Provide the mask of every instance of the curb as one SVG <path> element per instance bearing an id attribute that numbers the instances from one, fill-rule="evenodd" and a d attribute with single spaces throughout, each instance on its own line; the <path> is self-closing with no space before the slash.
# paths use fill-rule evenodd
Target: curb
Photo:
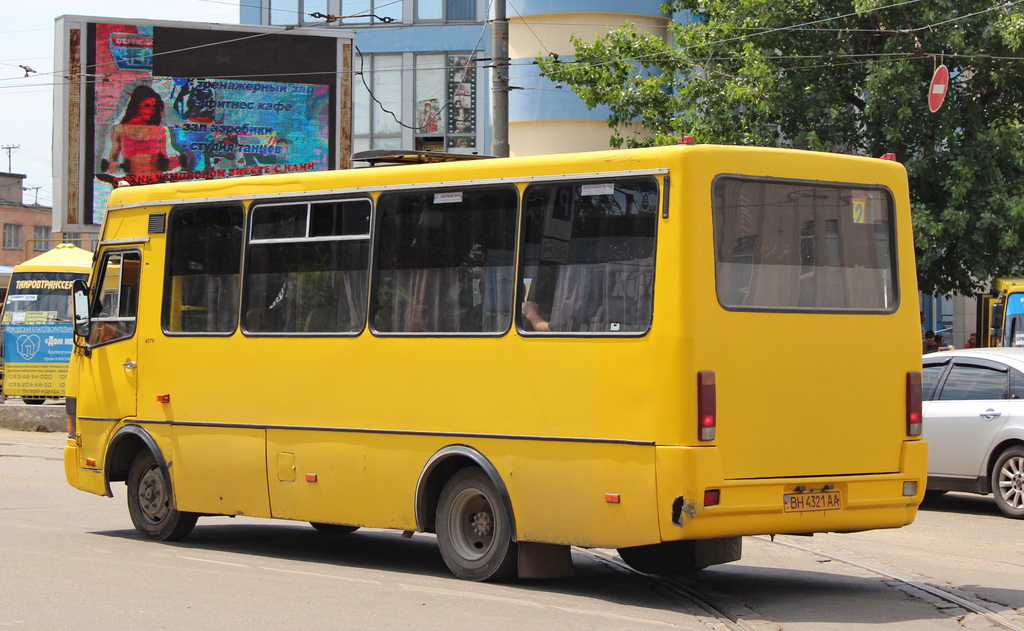
<path id="1" fill-rule="evenodd" d="M 0 406 L 0 428 L 34 432 L 63 432 L 67 431 L 66 415 L 63 405 L 55 406 L 32 406 L 5 404 Z"/>

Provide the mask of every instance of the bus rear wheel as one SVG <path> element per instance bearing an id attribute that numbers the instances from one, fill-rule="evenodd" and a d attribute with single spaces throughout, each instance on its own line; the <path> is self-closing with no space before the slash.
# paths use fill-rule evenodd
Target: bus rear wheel
<path id="1" fill-rule="evenodd" d="M 623 561 L 636 571 L 649 574 L 670 576 L 700 569 L 696 565 L 696 541 L 672 541 L 655 544 L 623 548 L 617 550 Z"/>
<path id="2" fill-rule="evenodd" d="M 24 404 L 31 405 L 41 405 L 45 402 L 45 398 L 41 397 L 23 397 L 22 400 Z"/>
<path id="3" fill-rule="evenodd" d="M 127 482 L 127 501 L 130 515 L 135 528 L 150 538 L 161 541 L 176 541 L 185 537 L 193 530 L 199 514 L 179 511 L 173 507 L 172 489 L 168 478 L 152 453 L 147 450 L 139 453 L 135 458 L 131 466 Z"/>
<path id="4" fill-rule="evenodd" d="M 443 559 L 451 571 L 459 578 L 477 581 L 496 581 L 514 579 L 518 569 L 518 548 L 511 536 L 511 522 L 495 486 L 481 468 L 471 467 L 458 471 L 447 483 L 440 496 L 436 517 L 437 540 Z"/>

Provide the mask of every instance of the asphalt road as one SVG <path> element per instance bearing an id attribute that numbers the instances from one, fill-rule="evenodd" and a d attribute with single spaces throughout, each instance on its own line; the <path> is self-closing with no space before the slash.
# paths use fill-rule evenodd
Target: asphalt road
<path id="1" fill-rule="evenodd" d="M 180 544 L 146 541 L 132 528 L 120 483 L 112 500 L 74 490 L 64 481 L 61 453 L 64 434 L 0 430 L 0 628 L 31 629 L 298 629 L 632 629 L 665 628 L 713 630 L 732 628 L 664 582 L 628 572 L 586 551 L 574 551 L 576 578 L 508 584 L 480 584 L 457 580 L 448 573 L 431 535 L 418 534 L 406 540 L 394 531 L 364 530 L 345 536 L 325 536 L 303 523 L 253 519 L 202 518 L 193 534 Z M 1003 518 L 990 498 L 953 494 L 927 503 L 915 524 L 900 530 L 776 539 L 745 538 L 742 561 L 705 570 L 684 581 L 760 631 L 994 629 L 981 616 L 866 569 L 814 553 L 828 554 L 951 591 L 987 606 L 1024 630 L 1024 521 Z"/>

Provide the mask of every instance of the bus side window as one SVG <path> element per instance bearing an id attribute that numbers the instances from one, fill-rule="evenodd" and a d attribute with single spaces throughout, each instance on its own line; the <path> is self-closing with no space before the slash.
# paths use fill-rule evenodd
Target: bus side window
<path id="1" fill-rule="evenodd" d="M 505 185 L 417 192 L 383 193 L 378 201 L 379 227 L 379 251 L 374 292 L 371 301 L 371 324 L 377 334 L 442 333 L 446 334 L 503 333 L 510 327 L 513 290 L 513 256 L 515 244 L 515 220 L 518 203 L 517 190 Z"/>
<path id="2" fill-rule="evenodd" d="M 136 327 L 138 292 L 141 267 L 141 259 L 139 251 L 110 251 L 104 255 L 100 273 L 96 285 L 98 289 L 91 312 L 93 325 L 88 342 L 92 346 L 132 337 Z"/>
<path id="3" fill-rule="evenodd" d="M 655 230 L 658 216 L 658 188 L 654 178 L 640 177 L 574 184 L 541 183 L 527 187 L 524 201 L 522 262 L 517 323 L 521 331 L 612 335 L 645 333 L 652 323 Z"/>
<path id="4" fill-rule="evenodd" d="M 173 334 L 230 334 L 236 329 L 239 305 L 243 233 L 243 208 L 236 203 L 217 206 L 180 206 L 171 211 L 168 223 L 167 257 L 168 279 L 164 287 L 162 325 L 164 331 Z"/>
<path id="5" fill-rule="evenodd" d="M 254 205 L 250 217 L 250 231 L 243 291 L 243 331 L 248 334 L 358 334 L 364 328 L 370 246 L 371 200 L 362 197 L 311 202 L 276 202 Z"/>

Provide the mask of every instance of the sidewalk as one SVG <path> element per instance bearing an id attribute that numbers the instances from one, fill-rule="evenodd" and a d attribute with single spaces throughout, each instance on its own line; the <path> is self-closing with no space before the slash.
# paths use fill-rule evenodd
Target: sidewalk
<path id="1" fill-rule="evenodd" d="M 32 432 L 67 432 L 66 416 L 63 401 L 49 400 L 42 405 L 26 405 L 19 399 L 12 398 L 0 405 L 0 428 Z"/>

